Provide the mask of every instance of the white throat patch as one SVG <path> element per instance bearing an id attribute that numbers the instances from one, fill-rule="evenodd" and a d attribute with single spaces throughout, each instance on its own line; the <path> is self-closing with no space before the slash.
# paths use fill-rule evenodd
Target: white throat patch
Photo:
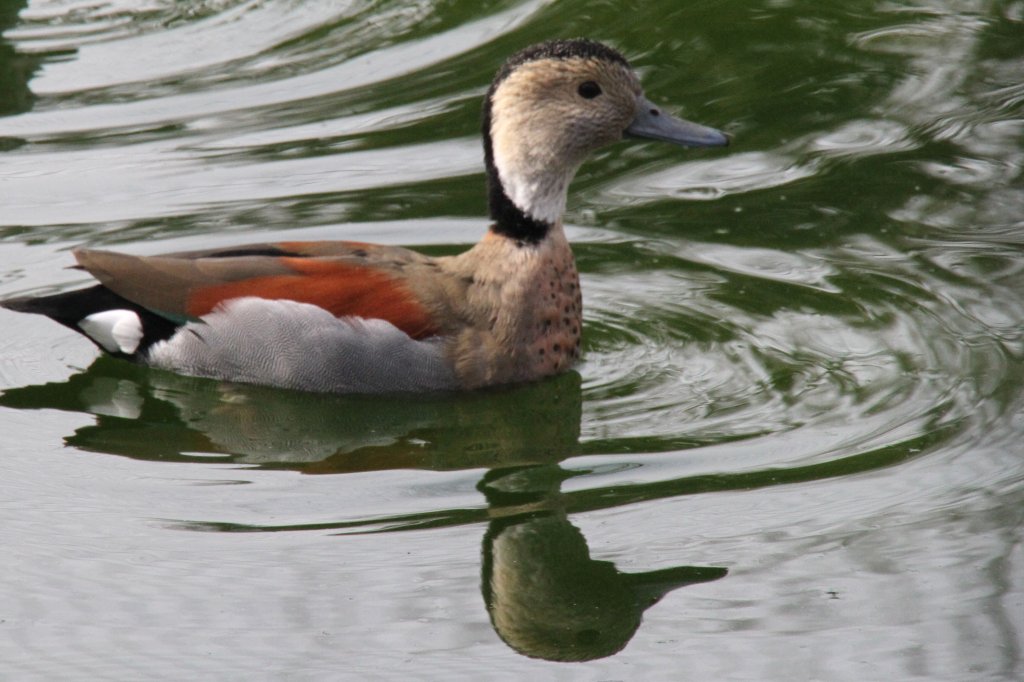
<path id="1" fill-rule="evenodd" d="M 557 224 L 561 219 L 565 209 L 567 192 L 570 177 L 564 174 L 543 174 L 532 177 L 520 171 L 497 154 L 494 160 L 503 189 L 513 204 L 529 217 L 552 225 Z"/>

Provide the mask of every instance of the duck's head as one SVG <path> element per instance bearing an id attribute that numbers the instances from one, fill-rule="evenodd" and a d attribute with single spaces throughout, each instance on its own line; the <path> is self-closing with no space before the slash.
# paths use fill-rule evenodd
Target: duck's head
<path id="1" fill-rule="evenodd" d="M 627 137 L 656 139 L 690 147 L 728 145 L 728 138 L 719 131 L 673 117 L 645 98 L 638 78 L 625 59 L 618 51 L 594 41 L 580 39 L 545 42 L 528 48 L 510 57 L 496 75 L 485 100 L 483 129 L 489 184 L 490 208 L 496 231 L 524 242 L 537 242 L 561 221 L 569 182 L 584 159 L 594 150 Z"/>

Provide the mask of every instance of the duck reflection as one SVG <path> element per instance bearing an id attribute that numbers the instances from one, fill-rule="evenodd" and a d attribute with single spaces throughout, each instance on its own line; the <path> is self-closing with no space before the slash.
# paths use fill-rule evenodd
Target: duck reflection
<path id="1" fill-rule="evenodd" d="M 488 471 L 477 486 L 488 502 L 487 509 L 445 510 L 419 517 L 389 519 L 389 525 L 409 528 L 484 522 L 482 595 L 495 631 L 512 649 L 527 656 L 558 661 L 583 661 L 612 655 L 626 646 L 639 627 L 644 611 L 673 589 L 724 577 L 725 568 L 681 566 L 642 573 L 621 573 L 613 563 L 591 558 L 585 537 L 567 518 L 571 502 L 561 491 L 562 482 L 581 473 L 564 470 L 557 462 L 578 453 L 582 404 L 580 377 L 575 373 L 529 386 L 470 394 L 392 399 L 317 395 L 214 382 L 140 368 L 102 358 L 88 370 L 60 383 L 11 389 L 0 395 L 0 406 L 23 409 L 59 409 L 94 414 L 97 423 L 79 429 L 65 440 L 75 448 L 145 459 L 209 461 L 212 455 L 263 468 L 283 468 L 318 474 L 409 468 L 440 470 L 483 468 Z M 207 524 L 204 530 L 234 530 L 224 524 Z M 329 527 L 349 528 L 365 522 L 340 522 Z"/>
<path id="2" fill-rule="evenodd" d="M 684 566 L 641 573 L 622 573 L 611 562 L 592 559 L 584 535 L 567 519 L 559 484 L 571 474 L 554 465 L 518 469 L 491 470 L 479 485 L 497 519 L 491 521 L 484 539 L 482 590 L 491 621 L 498 635 L 513 649 L 527 656 L 555 661 L 585 661 L 609 656 L 623 649 L 639 628 L 644 611 L 670 591 L 688 585 L 716 580 L 726 575 L 726 568 Z"/>
<path id="3" fill-rule="evenodd" d="M 63 382 L 9 389 L 0 396 L 0 405 L 23 409 L 57 409 L 94 414 L 97 423 L 79 429 L 65 440 L 68 445 L 85 450 L 153 460 L 204 461 L 218 455 L 229 461 L 267 468 L 287 468 L 309 473 L 339 473 L 407 468 L 442 470 L 502 467 L 558 461 L 577 452 L 581 410 L 580 376 L 573 373 L 539 385 L 475 393 L 391 398 L 304 393 L 185 377 L 100 357 L 89 369 Z"/>

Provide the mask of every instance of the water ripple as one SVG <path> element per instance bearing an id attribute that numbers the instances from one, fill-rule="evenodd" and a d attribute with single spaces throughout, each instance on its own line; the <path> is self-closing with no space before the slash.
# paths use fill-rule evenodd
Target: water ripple
<path id="1" fill-rule="evenodd" d="M 713 200 L 732 194 L 783 186 L 815 175 L 817 170 L 814 161 L 802 162 L 782 153 L 755 152 L 740 152 L 719 159 L 681 163 L 666 169 L 652 171 L 646 170 L 623 175 L 613 183 L 600 188 L 596 200 L 613 203 L 628 204 L 667 198 L 686 200 Z"/>
<path id="2" fill-rule="evenodd" d="M 856 242 L 828 254 L 807 254 L 808 262 L 832 262 L 817 273 L 796 266 L 797 255 L 787 254 L 788 266 L 780 268 L 777 257 L 759 249 L 731 248 L 721 260 L 703 255 L 691 265 L 712 270 L 686 280 L 674 272 L 648 272 L 642 290 L 627 277 L 606 277 L 594 287 L 587 302 L 594 329 L 584 368 L 587 408 L 591 415 L 583 437 L 601 440 L 604 448 L 611 432 L 626 440 L 640 437 L 649 451 L 690 447 L 803 429 L 823 435 L 836 448 L 836 426 L 844 424 L 843 448 L 865 448 L 915 437 L 943 425 L 978 417 L 974 408 L 1008 385 L 1009 349 L 1019 347 L 1022 309 L 998 310 L 970 291 L 976 280 L 962 281 L 963 290 L 956 294 L 940 270 L 925 270 L 879 243 Z M 765 307 L 765 293 L 775 287 L 788 303 Z M 760 290 L 756 308 L 730 292 Z M 778 276 L 799 271 L 819 286 Z M 988 377 L 986 383 L 974 384 L 969 377 Z M 1006 301 L 1007 292 L 992 292 L 996 299 Z M 744 263 L 762 263 L 762 268 L 743 267 Z M 817 460 L 821 452 L 810 451 L 805 455 Z M 890 256 L 878 266 L 879 253 Z"/>

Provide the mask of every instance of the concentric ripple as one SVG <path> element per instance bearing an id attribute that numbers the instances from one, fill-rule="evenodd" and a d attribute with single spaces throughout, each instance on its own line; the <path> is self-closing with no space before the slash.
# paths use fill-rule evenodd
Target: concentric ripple
<path id="1" fill-rule="evenodd" d="M 1021 309 L 997 311 L 990 303 L 1007 299 L 1004 291 L 980 311 L 977 288 L 991 288 L 981 282 L 961 283 L 953 293 L 942 269 L 929 272 L 877 242 L 861 239 L 828 251 L 772 254 L 762 249 L 751 253 L 740 269 L 706 264 L 712 257 L 638 275 L 612 275 L 601 278 L 596 293 L 592 287 L 586 304 L 594 322 L 584 369 L 587 412 L 583 437 L 600 439 L 603 448 L 640 440 L 647 451 L 758 437 L 800 428 L 819 434 L 823 450 L 803 454 L 813 460 L 829 452 L 871 447 L 917 435 L 945 424 L 970 419 L 972 429 L 985 430 L 974 409 L 993 395 L 1011 387 L 1016 378 L 1008 369 L 1014 362 L 986 319 L 994 322 L 1024 319 Z M 715 247 L 686 243 L 679 252 L 714 254 Z M 969 314 L 956 299 L 975 308 Z M 755 274 L 759 262 L 765 269 L 763 276 Z M 783 262 L 793 270 L 779 271 Z"/>

